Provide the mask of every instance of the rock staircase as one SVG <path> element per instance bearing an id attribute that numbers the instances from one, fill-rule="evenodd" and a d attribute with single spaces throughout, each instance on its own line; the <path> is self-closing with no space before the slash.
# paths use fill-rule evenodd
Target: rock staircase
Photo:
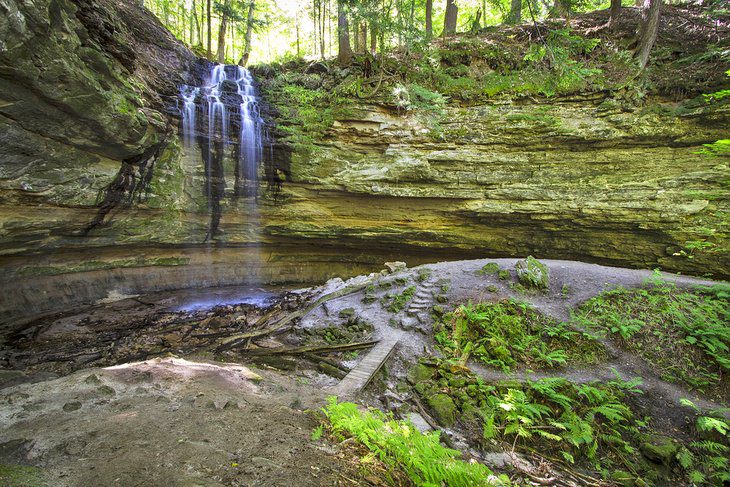
<path id="1" fill-rule="evenodd" d="M 416 293 L 410 303 L 406 311 L 408 316 L 417 318 L 422 323 L 432 307 L 434 302 L 434 292 L 436 289 L 436 285 L 437 279 L 433 277 L 429 277 L 428 279 L 420 284 Z"/>

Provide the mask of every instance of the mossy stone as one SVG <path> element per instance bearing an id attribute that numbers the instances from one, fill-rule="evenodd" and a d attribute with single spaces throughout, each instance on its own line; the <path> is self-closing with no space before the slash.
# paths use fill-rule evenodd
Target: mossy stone
<path id="1" fill-rule="evenodd" d="M 440 424 L 446 427 L 450 427 L 453 426 L 456 420 L 456 406 L 453 400 L 449 395 L 443 393 L 440 393 L 429 396 L 427 402 L 433 412 L 436 419 Z"/>
<path id="2" fill-rule="evenodd" d="M 547 267 L 532 256 L 528 256 L 525 260 L 518 261 L 515 266 L 517 273 L 517 277 L 520 284 L 527 288 L 543 290 L 547 289 L 549 284 L 549 272 Z"/>
<path id="3" fill-rule="evenodd" d="M 510 278 L 510 272 L 507 270 L 500 270 L 498 273 L 498 278 L 501 280 L 506 280 Z"/>
<path id="4" fill-rule="evenodd" d="M 668 465 L 672 463 L 675 459 L 680 447 L 679 443 L 672 438 L 666 436 L 656 435 L 644 435 L 640 446 L 640 450 L 645 457 L 653 462 Z"/>
<path id="5" fill-rule="evenodd" d="M 408 379 L 411 383 L 415 384 L 420 382 L 429 381 L 433 378 L 436 372 L 435 368 L 424 364 L 420 363 L 409 370 Z"/>
<path id="6" fill-rule="evenodd" d="M 355 309 L 350 307 L 351 308 L 347 308 L 340 310 L 339 315 L 340 318 L 350 318 L 354 316 L 355 314 Z"/>
<path id="7" fill-rule="evenodd" d="M 496 263 L 494 262 L 490 262 L 483 266 L 478 273 L 482 275 L 490 275 L 497 274 L 500 270 L 500 266 Z"/>

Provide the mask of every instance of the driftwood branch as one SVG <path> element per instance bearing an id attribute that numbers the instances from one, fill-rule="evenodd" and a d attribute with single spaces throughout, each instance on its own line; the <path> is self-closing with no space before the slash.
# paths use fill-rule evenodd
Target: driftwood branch
<path id="1" fill-rule="evenodd" d="M 296 347 L 286 347 L 268 348 L 248 349 L 240 351 L 244 354 L 250 356 L 275 355 L 301 355 L 315 353 L 329 353 L 356 350 L 373 347 L 379 342 L 375 340 L 376 341 L 359 342 L 337 345 L 327 345 L 325 346 L 319 345 Z"/>
<path id="2" fill-rule="evenodd" d="M 265 328 L 244 333 L 232 335 L 221 342 L 216 351 L 222 351 L 234 348 L 245 341 L 272 334 L 283 330 L 289 326 L 294 320 L 304 318 L 315 309 L 326 302 L 340 297 L 360 291 L 369 285 L 372 281 L 368 281 L 363 284 L 353 286 L 349 286 L 321 297 L 305 308 L 289 314 L 285 316 L 271 325 Z"/>

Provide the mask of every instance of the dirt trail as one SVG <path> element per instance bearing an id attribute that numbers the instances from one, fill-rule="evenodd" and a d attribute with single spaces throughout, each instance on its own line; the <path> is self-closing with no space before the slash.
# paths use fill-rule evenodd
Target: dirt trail
<path id="1" fill-rule="evenodd" d="M 296 485 L 338 485 L 351 467 L 338 451 L 322 443 L 313 443 L 309 437 L 317 422 L 301 410 L 313 404 L 312 397 L 317 391 L 270 373 L 257 374 L 244 367 L 231 364 L 212 364 L 175 359 L 158 359 L 119 367 L 81 371 L 56 380 L 0 390 L 0 442 L 1 462 L 41 466 L 52 486 L 154 486 L 169 485 L 192 486 L 253 485 L 289 486 Z"/>

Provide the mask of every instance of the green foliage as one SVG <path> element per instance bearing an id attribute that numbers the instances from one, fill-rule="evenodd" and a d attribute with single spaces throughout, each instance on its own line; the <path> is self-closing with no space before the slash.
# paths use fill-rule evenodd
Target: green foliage
<path id="1" fill-rule="evenodd" d="M 548 378 L 520 383 L 513 381 L 502 381 L 490 385 L 468 372 L 456 371 L 443 361 L 439 366 L 434 377 L 416 384 L 415 388 L 418 393 L 427 398 L 436 392 L 447 390 L 453 398 L 463 421 L 480 423 L 484 440 L 501 440 L 515 448 L 526 447 L 530 450 L 559 452 L 564 459 L 571 463 L 587 460 L 591 465 L 612 468 L 627 466 L 633 471 L 635 464 L 630 458 L 636 452 L 635 437 L 639 435 L 632 411 L 623 400 L 627 394 L 636 394 L 639 380 L 625 381 L 618 379 L 602 383 L 597 382 L 578 384 L 562 378 Z"/>
<path id="2" fill-rule="evenodd" d="M 0 464 L 0 484 L 6 487 L 40 487 L 49 485 L 45 480 L 42 470 L 35 467 L 16 465 L 10 465 Z"/>
<path id="3" fill-rule="evenodd" d="M 626 348 L 637 352 L 662 371 L 663 378 L 672 381 L 680 381 L 700 390 L 717 385 L 730 368 L 730 293 L 725 285 L 708 288 L 681 289 L 670 283 L 654 280 L 654 286 L 646 289 L 617 289 L 609 291 L 589 300 L 580 307 L 574 315 L 575 322 L 588 329 L 601 331 L 616 336 Z"/>
<path id="4" fill-rule="evenodd" d="M 699 436 L 706 438 L 700 441 L 694 441 L 681 449 L 677 456 L 678 463 L 686 470 L 691 481 L 700 484 L 704 483 L 721 485 L 730 481 L 730 422 L 727 418 L 730 409 L 726 408 L 703 412 L 693 403 L 686 399 L 681 399 L 680 403 L 684 406 L 692 408 L 696 414 L 695 427 Z"/>
<path id="5" fill-rule="evenodd" d="M 397 421 L 377 410 L 361 411 L 355 403 L 338 403 L 335 397 L 330 397 L 323 411 L 329 422 L 333 435 L 343 435 L 354 438 L 366 447 L 385 464 L 393 468 L 402 470 L 415 485 L 424 486 L 473 486 L 509 483 L 494 476 L 491 471 L 482 464 L 460 461 L 461 452 L 443 447 L 439 441 L 439 433 L 435 432 L 422 434 L 409 422 Z"/>
<path id="6" fill-rule="evenodd" d="M 730 139 L 721 139 L 715 142 L 707 144 L 703 144 L 703 149 L 700 150 L 699 153 L 704 155 L 716 157 L 719 156 L 726 156 L 730 155 Z"/>
<path id="7" fill-rule="evenodd" d="M 435 337 L 444 353 L 449 357 L 463 363 L 471 356 L 487 364 L 507 371 L 518 364 L 531 366 L 552 367 L 565 365 L 569 362 L 595 363 L 603 354 L 602 347 L 591 337 L 572 330 L 565 324 L 539 314 L 525 303 L 510 300 L 496 303 L 484 303 L 463 305 L 453 312 L 445 315 L 442 322 L 437 324 Z"/>
<path id="8" fill-rule="evenodd" d="M 416 286 L 409 286 L 401 293 L 389 293 L 381 299 L 381 302 L 389 312 L 396 313 L 400 312 L 412 299 L 416 292 Z"/>

